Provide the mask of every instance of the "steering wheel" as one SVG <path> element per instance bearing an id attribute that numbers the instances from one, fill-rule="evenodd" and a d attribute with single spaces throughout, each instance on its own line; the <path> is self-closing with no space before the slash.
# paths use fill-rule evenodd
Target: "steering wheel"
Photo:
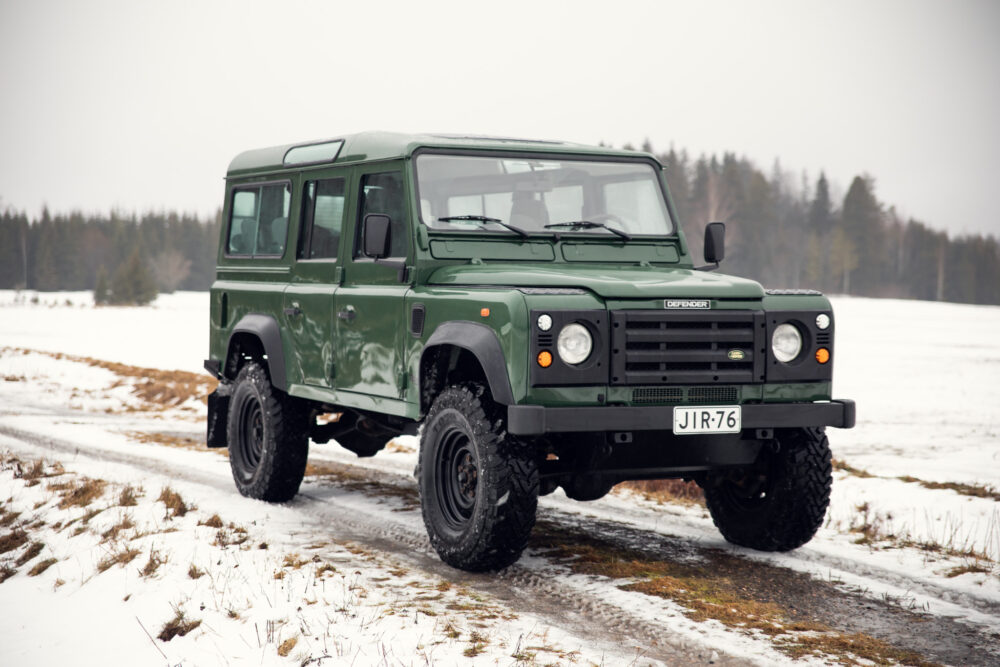
<path id="1" fill-rule="evenodd" d="M 629 226 L 624 219 L 617 215 L 612 213 L 604 213 L 589 216 L 588 219 L 594 222 L 614 222 L 619 224 L 622 231 L 629 232 Z"/>

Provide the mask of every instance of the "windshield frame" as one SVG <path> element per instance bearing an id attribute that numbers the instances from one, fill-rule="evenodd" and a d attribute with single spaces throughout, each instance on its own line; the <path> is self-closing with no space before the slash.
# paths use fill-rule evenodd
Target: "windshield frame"
<path id="1" fill-rule="evenodd" d="M 573 236 L 576 240 L 613 241 L 620 243 L 666 239 L 678 239 L 680 227 L 672 202 L 665 184 L 662 165 L 651 156 L 640 154 L 634 156 L 579 152 L 571 153 L 548 151 L 535 151 L 491 149 L 476 149 L 421 147 L 411 153 L 413 186 L 415 200 L 416 218 L 429 233 L 451 235 L 483 235 L 524 238 L 498 225 L 498 229 L 490 229 L 484 226 L 467 230 L 433 228 L 424 220 L 421 203 L 419 171 L 417 162 L 420 155 L 437 155 L 461 157 L 482 157 L 496 159 L 622 163 L 643 163 L 649 165 L 662 198 L 666 217 L 665 222 L 671 226 L 671 231 L 664 234 L 641 234 L 629 232 L 631 237 L 628 241 L 617 235 L 606 230 L 563 229 L 525 230 L 531 237 L 559 239 L 564 236 Z"/>

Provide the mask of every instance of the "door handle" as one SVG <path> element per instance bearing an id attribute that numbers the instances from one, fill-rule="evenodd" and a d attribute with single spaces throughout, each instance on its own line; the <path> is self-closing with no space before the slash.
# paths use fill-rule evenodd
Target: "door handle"
<path id="1" fill-rule="evenodd" d="M 356 316 L 356 310 L 351 306 L 349 306 L 343 310 L 339 311 L 337 315 L 341 319 L 349 321 L 354 319 Z"/>
<path id="2" fill-rule="evenodd" d="M 302 310 L 296 306 L 297 307 L 286 307 L 283 311 L 286 316 L 291 317 L 297 317 L 302 314 Z"/>

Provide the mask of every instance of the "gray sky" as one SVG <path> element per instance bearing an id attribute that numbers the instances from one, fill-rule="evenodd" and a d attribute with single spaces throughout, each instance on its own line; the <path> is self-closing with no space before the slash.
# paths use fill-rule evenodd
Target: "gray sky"
<path id="1" fill-rule="evenodd" d="M 0 0 L 0 203 L 37 215 L 45 201 L 53 211 L 169 208 L 208 214 L 221 203 L 225 170 L 231 157 L 244 149 L 366 130 L 465 132 L 620 144 L 649 138 L 656 149 L 686 148 L 693 154 L 730 151 L 749 157 L 768 174 L 776 157 L 786 170 L 807 170 L 811 181 L 824 168 L 841 196 L 856 173 L 874 175 L 879 198 L 907 215 L 953 233 L 982 232 L 1000 235 L 1000 214 L 994 197 L 1000 173 L 1000 2 L 869 0 L 762 2 L 559 2 L 507 0 L 501 3 L 449 2 L 193 2 Z"/>

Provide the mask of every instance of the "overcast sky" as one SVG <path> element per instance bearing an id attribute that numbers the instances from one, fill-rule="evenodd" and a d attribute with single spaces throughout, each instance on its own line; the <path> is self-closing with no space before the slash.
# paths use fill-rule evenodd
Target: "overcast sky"
<path id="1" fill-rule="evenodd" d="M 193 2 L 0 0 L 0 203 L 37 215 L 45 201 L 53 211 L 177 209 L 206 214 L 221 204 L 227 162 L 244 149 L 368 130 L 480 133 L 619 145 L 649 138 L 657 150 L 673 145 L 696 154 L 729 151 L 748 157 L 769 174 L 775 158 L 789 171 L 807 171 L 812 181 L 823 168 L 841 196 L 856 173 L 875 176 L 879 199 L 938 229 L 1000 235 L 996 190 L 1000 179 L 1000 2 L 885 0 L 757 2 L 611 2 L 389 2 Z"/>

